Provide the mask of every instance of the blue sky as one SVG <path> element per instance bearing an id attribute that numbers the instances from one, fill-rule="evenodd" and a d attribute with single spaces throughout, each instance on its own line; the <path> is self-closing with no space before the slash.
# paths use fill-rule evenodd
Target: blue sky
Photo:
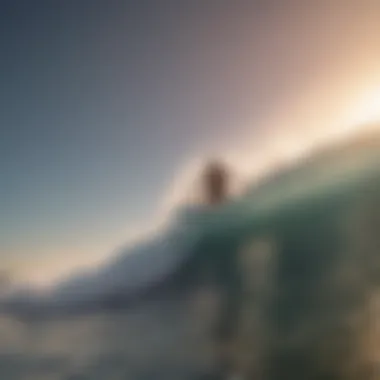
<path id="1" fill-rule="evenodd" d="M 306 7 L 299 1 L 237 2 L 225 1 L 72 1 L 20 1 L 1 1 L 0 73 L 1 77 L 0 150 L 0 264 L 17 272 L 17 268 L 54 260 L 59 263 L 106 253 L 122 241 L 128 226 L 134 223 L 142 224 L 149 219 L 181 167 L 194 156 L 238 146 L 248 136 L 254 140 L 266 127 L 271 134 L 271 126 L 262 127 L 271 118 L 305 90 L 321 99 L 321 113 L 343 106 L 338 95 L 354 91 L 375 69 L 374 59 L 379 56 L 374 34 L 379 7 L 366 7 L 359 2 L 344 7 L 340 1 Z M 305 105 L 300 120 L 317 109 Z"/>

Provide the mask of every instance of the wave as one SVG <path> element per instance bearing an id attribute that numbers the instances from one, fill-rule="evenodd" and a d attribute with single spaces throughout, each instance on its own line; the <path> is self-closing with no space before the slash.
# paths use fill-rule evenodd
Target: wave
<path id="1" fill-rule="evenodd" d="M 190 257 L 193 248 L 201 235 L 200 220 L 205 220 L 206 215 L 210 215 L 210 210 L 197 206 L 184 206 L 179 208 L 168 224 L 166 228 L 134 245 L 123 248 L 114 255 L 114 257 L 95 269 L 78 272 L 58 282 L 45 292 L 41 292 L 36 289 L 24 288 L 16 290 L 2 302 L 2 310 L 29 313 L 47 312 L 54 310 L 62 311 L 79 309 L 86 306 L 106 304 L 108 300 L 120 295 L 124 302 L 165 281 L 173 273 Z"/>
<path id="2" fill-rule="evenodd" d="M 214 210 L 199 206 L 183 206 L 179 207 L 165 228 L 131 247 L 124 248 L 117 252 L 114 257 L 95 269 L 79 272 L 57 283 L 44 293 L 28 288 L 20 289 L 14 292 L 0 303 L 2 311 L 24 313 L 48 313 L 53 310 L 66 311 L 90 310 L 109 307 L 113 305 L 124 306 L 137 297 L 161 288 L 174 276 L 182 273 L 180 269 L 187 266 L 189 260 L 198 255 L 208 255 L 205 251 L 199 252 L 197 244 L 212 230 L 211 226 L 218 226 L 217 239 L 227 231 L 232 231 L 243 226 L 243 230 L 252 225 L 251 220 L 265 220 L 265 213 L 278 211 L 281 205 L 288 205 L 293 202 L 298 203 L 305 197 L 310 200 L 312 195 L 324 191 L 331 193 L 334 187 L 339 189 L 343 182 L 344 187 L 355 177 L 363 181 L 363 175 L 373 166 L 378 172 L 378 165 L 380 141 L 379 134 L 352 141 L 339 147 L 333 147 L 314 154 L 300 164 L 277 173 L 258 184 L 250 186 L 248 192 L 226 206 Z"/>

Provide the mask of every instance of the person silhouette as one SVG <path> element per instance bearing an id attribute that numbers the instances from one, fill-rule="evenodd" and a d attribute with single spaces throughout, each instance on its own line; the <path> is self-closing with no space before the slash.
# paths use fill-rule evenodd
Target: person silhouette
<path id="1" fill-rule="evenodd" d="M 218 316 L 212 338 L 215 344 L 215 354 L 217 362 L 217 379 L 224 378 L 234 372 L 234 358 L 233 349 L 235 344 L 237 328 L 237 317 L 239 310 L 239 274 L 237 268 L 236 255 L 237 257 L 236 247 L 234 242 L 229 242 L 222 237 L 207 247 L 202 276 L 204 282 L 215 282 L 219 291 L 220 305 L 218 309 Z M 206 165 L 202 173 L 202 186 L 204 203 L 208 206 L 215 207 L 221 206 L 229 201 L 230 180 L 231 176 L 227 166 L 220 161 L 216 160 L 211 160 Z"/>
<path id="2" fill-rule="evenodd" d="M 229 177 L 227 167 L 217 160 L 213 160 L 208 163 L 203 171 L 202 180 L 204 199 L 205 203 L 209 205 L 218 205 L 223 203 L 227 200 L 228 196 L 228 181 Z"/>

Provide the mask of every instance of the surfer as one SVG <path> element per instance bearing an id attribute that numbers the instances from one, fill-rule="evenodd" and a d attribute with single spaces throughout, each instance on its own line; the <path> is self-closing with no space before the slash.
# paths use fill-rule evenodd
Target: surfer
<path id="1" fill-rule="evenodd" d="M 203 177 L 203 191 L 206 204 L 214 206 L 219 205 L 227 200 L 228 196 L 228 172 L 226 167 L 221 163 L 217 161 L 213 161 L 208 164 L 204 170 Z"/>
<path id="2" fill-rule="evenodd" d="M 236 257 L 237 253 L 235 243 L 220 237 L 208 247 L 207 252 L 208 259 L 205 260 L 204 276 L 214 279 L 219 290 L 221 300 L 215 328 L 213 338 L 215 345 L 217 365 L 219 374 L 222 378 L 229 375 L 235 371 L 235 367 L 233 349 L 236 340 L 237 322 L 239 295 L 239 275 L 237 270 Z M 230 173 L 225 165 L 215 160 L 207 164 L 203 172 L 202 181 L 203 196 L 206 205 L 213 207 L 217 207 L 227 202 L 229 197 Z"/>

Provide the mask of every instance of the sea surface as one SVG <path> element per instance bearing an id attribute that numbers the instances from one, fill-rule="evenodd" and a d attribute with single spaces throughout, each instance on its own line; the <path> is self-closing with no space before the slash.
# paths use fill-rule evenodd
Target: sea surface
<path id="1" fill-rule="evenodd" d="M 238 355 L 243 370 L 252 378 L 264 380 L 303 379 L 374 380 L 376 367 L 380 361 L 380 232 L 380 137 L 376 136 L 339 150 L 322 152 L 319 159 L 311 160 L 304 165 L 274 177 L 232 205 L 224 207 L 207 217 L 195 218 L 189 225 L 208 231 L 209 238 L 221 246 L 230 240 L 242 242 L 237 251 L 243 283 Z M 205 282 L 183 291 L 157 292 L 154 296 L 122 311 L 102 309 L 64 317 L 57 314 L 48 316 L 28 314 L 15 316 L 10 313 L 0 315 L 0 380 L 200 380 L 215 370 L 215 348 L 212 338 L 212 332 L 219 314 L 219 292 Z M 155 252 L 159 270 L 147 274 L 147 279 L 165 278 L 180 250 L 166 248 L 187 247 L 194 237 L 192 227 L 179 230 L 179 238 L 148 247 L 161 247 L 134 258 L 134 267 L 123 257 L 98 276 L 90 276 L 90 281 L 74 278 L 67 289 L 84 289 L 79 298 L 79 303 L 89 295 L 99 297 L 110 279 L 123 279 L 127 270 L 138 279 L 148 272 L 136 270 L 146 268 Z M 195 252 L 194 256 L 207 257 L 209 244 Z M 97 292 L 89 292 L 95 283 Z M 177 245 L 177 240 L 187 243 Z"/>
<path id="2" fill-rule="evenodd" d="M 61 319 L 40 320 L 28 321 L 4 316 L 0 318 L 0 379 L 15 380 L 70 380 L 99 379 L 116 380 L 120 379 L 139 380 L 178 380 L 195 379 L 211 370 L 213 365 L 212 348 L 208 333 L 211 321 L 211 315 L 202 304 L 210 307 L 210 302 L 200 300 L 206 295 L 199 292 L 181 299 L 156 299 L 142 304 L 128 311 L 109 313 L 98 313 Z"/>

